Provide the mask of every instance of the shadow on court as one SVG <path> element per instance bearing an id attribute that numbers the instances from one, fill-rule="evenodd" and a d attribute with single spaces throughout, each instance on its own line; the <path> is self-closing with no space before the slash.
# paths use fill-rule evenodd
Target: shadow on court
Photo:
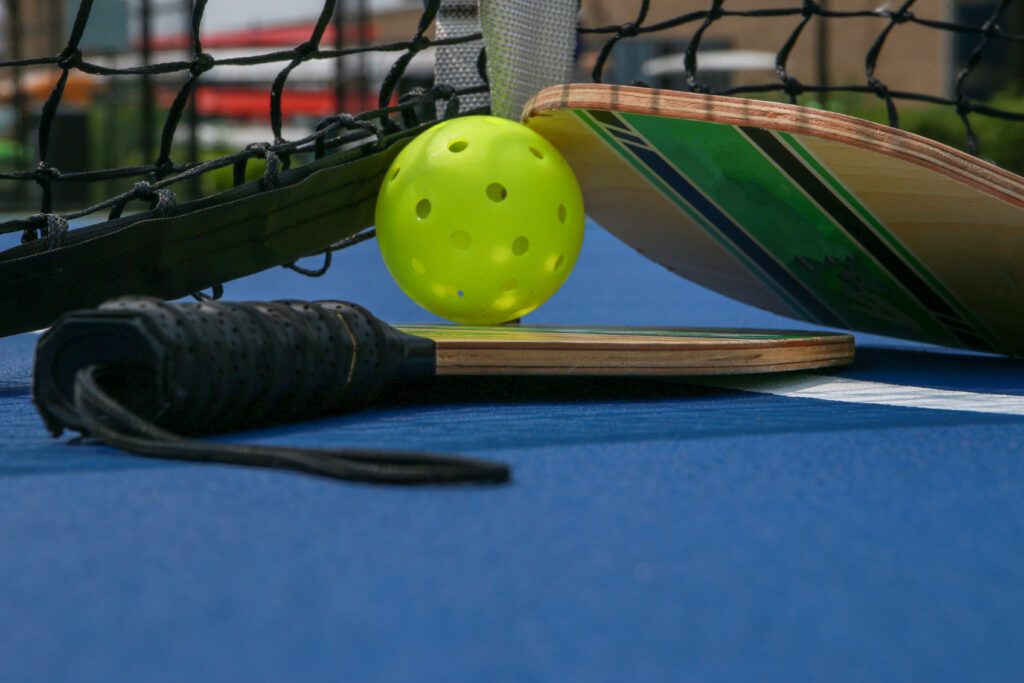
<path id="1" fill-rule="evenodd" d="M 381 397 L 373 406 L 340 415 L 213 438 L 237 442 L 272 442 L 319 448 L 370 447 L 458 452 L 520 451 L 555 446 L 581 447 L 590 444 L 622 444 L 664 441 L 671 446 L 724 437 L 795 433 L 837 434 L 900 428 L 937 428 L 958 425 L 1021 424 L 1024 417 L 797 399 L 690 385 L 684 380 L 632 378 L 469 378 L 447 377 L 406 384 Z M 852 368 L 820 373 L 897 384 L 985 393 L 1024 394 L 1024 361 L 993 356 L 869 347 L 858 350 L 858 361 Z M 177 467 L 177 463 L 141 459 L 104 447 L 48 439 L 34 411 L 26 409 L 20 417 L 26 430 L 33 435 L 30 443 L 11 442 L 0 454 L 0 477 L 75 471 L 109 471 L 150 467 Z M 6 387 L 3 395 L 14 401 L 25 402 L 28 387 Z"/>

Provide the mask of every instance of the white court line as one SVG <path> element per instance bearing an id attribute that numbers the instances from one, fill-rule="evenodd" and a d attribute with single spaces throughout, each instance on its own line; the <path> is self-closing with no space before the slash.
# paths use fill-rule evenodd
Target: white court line
<path id="1" fill-rule="evenodd" d="M 846 403 L 878 405 L 952 411 L 961 411 L 994 414 L 1024 416 L 1024 396 L 1001 394 L 989 394 L 898 385 L 828 376 L 804 374 L 797 374 L 785 378 L 771 377 L 729 377 L 704 380 L 701 385 L 788 397 L 814 399 Z"/>

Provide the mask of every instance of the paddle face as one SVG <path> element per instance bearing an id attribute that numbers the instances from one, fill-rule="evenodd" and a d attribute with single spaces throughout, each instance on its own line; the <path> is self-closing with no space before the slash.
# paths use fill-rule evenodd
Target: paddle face
<path id="1" fill-rule="evenodd" d="M 398 330 L 411 335 L 431 339 L 435 345 L 435 371 L 437 375 L 557 375 L 622 376 L 707 376 L 778 372 L 848 365 L 854 359 L 854 340 L 850 335 L 809 332 L 718 329 L 537 327 L 517 326 L 483 327 L 441 325 L 403 325 Z"/>
<path id="2" fill-rule="evenodd" d="M 633 247 L 678 274 L 731 297 L 792 317 L 821 324 L 980 350 L 1024 355 L 1024 200 L 1024 181 L 1015 175 L 960 152 L 912 134 L 848 117 L 796 106 L 623 86 L 573 85 L 544 89 L 527 107 L 525 122 L 553 142 L 571 163 L 583 188 L 587 214 Z"/>

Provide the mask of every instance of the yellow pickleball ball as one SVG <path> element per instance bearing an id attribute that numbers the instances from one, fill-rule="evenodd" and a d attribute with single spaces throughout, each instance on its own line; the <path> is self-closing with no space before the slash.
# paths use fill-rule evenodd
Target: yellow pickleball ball
<path id="1" fill-rule="evenodd" d="M 376 205 L 376 224 L 379 247 L 388 269 L 403 291 L 422 307 L 446 319 L 462 323 L 488 325 L 517 319 L 539 307 L 562 286 L 575 264 L 582 245 L 585 218 L 581 189 L 567 161 L 550 142 L 524 125 L 496 117 L 472 116 L 442 122 L 419 135 L 400 152 L 385 176 Z"/>

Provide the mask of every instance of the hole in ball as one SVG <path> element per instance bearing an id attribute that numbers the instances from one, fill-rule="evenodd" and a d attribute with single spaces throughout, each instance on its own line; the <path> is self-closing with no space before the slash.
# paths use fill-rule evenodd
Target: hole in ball
<path id="1" fill-rule="evenodd" d="M 457 140 L 451 142 L 448 147 L 449 151 L 456 153 L 460 153 L 464 151 L 468 146 L 468 142 L 463 140 Z"/>
<path id="2" fill-rule="evenodd" d="M 543 153 L 539 150 L 533 147 L 529 147 L 529 150 L 533 155 L 534 156 L 539 159 L 544 159 L 544 157 Z"/>
<path id="3" fill-rule="evenodd" d="M 456 230 L 451 234 L 450 241 L 452 247 L 456 249 L 463 250 L 469 249 L 472 243 L 472 239 L 469 233 L 464 230 Z"/>
<path id="4" fill-rule="evenodd" d="M 515 239 L 512 244 L 512 251 L 517 256 L 523 256 L 529 249 L 529 240 L 524 236 L 520 236 Z"/>
<path id="5" fill-rule="evenodd" d="M 460 298 L 464 298 L 464 294 L 463 290 L 458 290 L 457 292 L 457 296 Z"/>
<path id="6" fill-rule="evenodd" d="M 560 222 L 564 224 L 567 219 L 567 210 L 565 206 L 560 204 L 558 208 L 558 218 Z"/>
<path id="7" fill-rule="evenodd" d="M 511 291 L 517 287 L 518 283 L 516 278 L 508 278 L 501 283 L 501 289 L 504 291 Z"/>
<path id="8" fill-rule="evenodd" d="M 507 191 L 505 187 L 499 183 L 492 183 L 488 186 L 487 191 L 488 197 L 495 202 L 499 202 L 504 201 L 507 197 Z"/>
<path id="9" fill-rule="evenodd" d="M 424 220 L 430 215 L 432 208 L 430 201 L 427 199 L 421 199 L 416 206 L 416 212 L 419 219 Z"/>
<path id="10" fill-rule="evenodd" d="M 559 271 L 562 267 L 564 263 L 564 255 L 559 255 L 555 261 L 553 265 L 553 271 Z"/>
<path id="11" fill-rule="evenodd" d="M 391 180 L 394 181 L 398 176 L 400 172 L 401 168 L 402 167 L 395 167 L 391 175 Z"/>

